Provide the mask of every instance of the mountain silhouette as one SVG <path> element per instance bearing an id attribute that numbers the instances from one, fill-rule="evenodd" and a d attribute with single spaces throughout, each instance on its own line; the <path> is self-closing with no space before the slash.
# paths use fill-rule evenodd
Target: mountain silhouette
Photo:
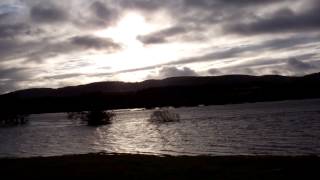
<path id="1" fill-rule="evenodd" d="M 46 88 L 41 88 L 21 90 L 2 95 L 0 96 L 3 112 L 30 113 L 63 112 L 79 111 L 97 109 L 139 108 L 149 108 L 165 106 L 195 106 L 200 104 L 207 105 L 237 103 L 267 101 L 312 98 L 320 98 L 320 73 L 316 73 L 300 77 L 291 77 L 275 75 L 256 76 L 242 75 L 211 76 L 205 77 L 174 77 L 161 80 L 148 80 L 141 82 L 134 83 L 116 82 L 100 82 L 83 85 L 66 87 L 56 89 Z"/>

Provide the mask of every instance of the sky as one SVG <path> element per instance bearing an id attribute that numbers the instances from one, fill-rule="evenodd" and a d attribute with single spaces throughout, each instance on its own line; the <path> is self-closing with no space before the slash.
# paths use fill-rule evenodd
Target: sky
<path id="1" fill-rule="evenodd" d="M 178 76 L 214 76 L 232 74 L 265 75 L 269 74 L 299 76 L 320 71 L 319 51 L 320 47 L 320 0 L 162 0 L 70 0 L 66 1 L 42 0 L 0 0 L 0 93 L 5 93 L 16 90 L 30 88 L 55 88 L 104 81 L 114 81 L 137 82 L 149 79 L 159 79 Z"/>

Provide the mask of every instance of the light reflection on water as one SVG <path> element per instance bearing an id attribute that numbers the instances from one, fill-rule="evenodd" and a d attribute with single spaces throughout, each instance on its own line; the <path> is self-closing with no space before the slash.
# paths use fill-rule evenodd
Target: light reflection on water
<path id="1" fill-rule="evenodd" d="M 90 127 L 81 121 L 69 120 L 65 113 L 32 115 L 29 124 L 24 126 L 5 128 L 0 128 L 0 157 L 15 156 L 47 156 L 67 154 L 79 154 L 93 152 L 126 153 L 137 153 L 183 155 L 197 155 L 201 154 L 218 155 L 254 155 L 258 154 L 269 155 L 290 155 L 313 154 L 320 155 L 320 100 L 306 100 L 302 101 L 293 101 L 217 106 L 180 108 L 173 110 L 180 114 L 181 122 L 157 123 L 149 121 L 152 110 L 133 111 L 127 110 L 116 111 L 116 117 L 110 125 L 95 127 Z"/>

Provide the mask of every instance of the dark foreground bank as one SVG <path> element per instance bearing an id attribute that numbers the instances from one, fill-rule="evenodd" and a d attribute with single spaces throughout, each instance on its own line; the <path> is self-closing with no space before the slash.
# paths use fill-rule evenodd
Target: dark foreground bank
<path id="1" fill-rule="evenodd" d="M 238 179 L 320 179 L 320 158 L 315 156 L 291 157 L 251 156 L 210 157 L 206 156 L 189 157 L 185 156 L 174 157 L 170 156 L 160 157 L 156 156 L 120 154 L 113 155 L 101 154 L 88 154 L 84 155 L 75 155 L 55 157 L 35 158 L 9 159 L 0 159 L 1 178 L 7 177 L 14 178 L 32 179 L 37 178 L 49 178 L 68 177 L 107 178 L 146 179 Z"/>

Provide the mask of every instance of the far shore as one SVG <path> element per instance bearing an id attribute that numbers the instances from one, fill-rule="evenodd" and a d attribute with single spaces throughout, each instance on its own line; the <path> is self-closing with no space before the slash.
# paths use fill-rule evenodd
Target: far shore
<path id="1" fill-rule="evenodd" d="M 49 157 L 15 158 L 4 158 L 0 159 L 1 178 L 17 178 L 30 179 L 41 178 L 45 179 L 50 178 L 70 177 L 77 178 L 113 178 L 118 179 L 122 178 L 129 179 L 320 179 L 320 156 L 160 156 L 129 154 L 111 154 L 97 153 L 95 154 L 72 155 Z"/>

